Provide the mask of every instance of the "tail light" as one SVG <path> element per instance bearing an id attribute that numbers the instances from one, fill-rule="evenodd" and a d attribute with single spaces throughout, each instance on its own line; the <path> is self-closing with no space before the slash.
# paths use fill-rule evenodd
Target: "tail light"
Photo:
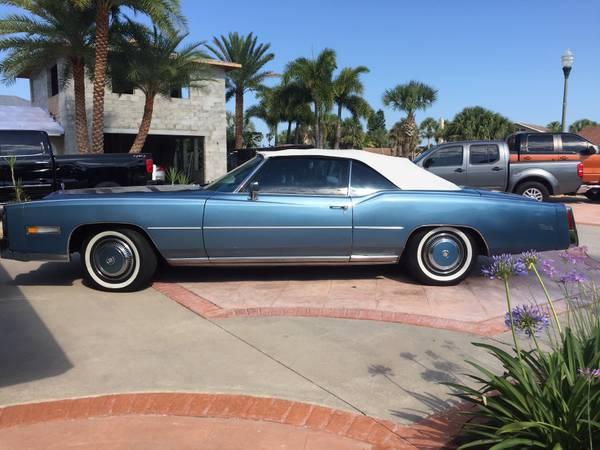
<path id="1" fill-rule="evenodd" d="M 145 160 L 146 166 L 146 173 L 151 174 L 153 173 L 153 160 L 151 159 L 147 159 Z"/>
<path id="2" fill-rule="evenodd" d="M 578 234 L 575 221 L 574 214 L 572 208 L 566 207 L 567 216 L 567 220 L 568 228 L 570 243 L 576 246 L 580 245 L 579 244 Z"/>
<path id="3" fill-rule="evenodd" d="M 577 173 L 580 178 L 583 178 L 584 167 L 582 162 L 577 165 Z"/>

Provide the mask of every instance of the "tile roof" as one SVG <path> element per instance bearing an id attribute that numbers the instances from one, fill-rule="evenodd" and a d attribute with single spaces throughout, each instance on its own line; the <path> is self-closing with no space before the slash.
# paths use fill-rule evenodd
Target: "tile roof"
<path id="1" fill-rule="evenodd" d="M 589 126 L 582 129 L 578 134 L 586 139 L 592 143 L 596 145 L 600 145 L 600 125 L 595 126 Z"/>

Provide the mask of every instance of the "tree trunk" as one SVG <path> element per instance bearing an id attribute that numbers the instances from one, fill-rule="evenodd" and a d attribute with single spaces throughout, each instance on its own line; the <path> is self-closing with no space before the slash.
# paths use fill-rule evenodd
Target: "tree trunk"
<path id="1" fill-rule="evenodd" d="M 138 133 L 130 150 L 129 153 L 140 153 L 142 150 L 149 132 L 152 120 L 154 104 L 155 94 L 146 94 L 143 115 L 141 123 L 139 129 Z"/>
<path id="2" fill-rule="evenodd" d="M 336 136 L 335 138 L 334 149 L 338 149 L 340 148 L 341 136 L 341 127 L 342 105 L 338 104 L 337 120 L 336 127 Z"/>
<path id="3" fill-rule="evenodd" d="M 294 137 L 295 144 L 299 144 L 300 134 L 300 128 L 299 130 L 300 122 L 298 121 L 296 121 L 296 125 L 294 135 L 295 133 L 295 139 Z"/>
<path id="4" fill-rule="evenodd" d="M 243 137 L 244 115 L 244 106 L 243 91 L 238 90 L 235 94 L 235 149 L 241 149 L 243 145 Z"/>
<path id="5" fill-rule="evenodd" d="M 79 58 L 72 58 L 71 63 L 73 72 L 74 84 L 75 118 L 75 123 L 76 141 L 79 153 L 90 153 L 88 135 L 88 127 L 85 94 L 85 67 L 83 59 Z"/>
<path id="6" fill-rule="evenodd" d="M 288 124 L 286 136 L 286 144 L 290 144 L 291 130 L 292 124 L 292 120 L 288 121 Z"/>
<path id="7" fill-rule="evenodd" d="M 277 146 L 278 144 L 278 126 L 276 123 L 273 127 L 274 141 L 274 146 Z"/>
<path id="8" fill-rule="evenodd" d="M 320 129 L 320 113 L 319 108 L 316 101 L 315 103 L 314 101 L 315 111 L 315 147 L 318 148 L 322 148 L 321 142 Z"/>
<path id="9" fill-rule="evenodd" d="M 95 63 L 94 74 L 93 97 L 92 148 L 93 153 L 104 153 L 104 102 L 108 49 L 109 22 L 110 0 L 101 0 L 97 2 L 95 44 Z"/>

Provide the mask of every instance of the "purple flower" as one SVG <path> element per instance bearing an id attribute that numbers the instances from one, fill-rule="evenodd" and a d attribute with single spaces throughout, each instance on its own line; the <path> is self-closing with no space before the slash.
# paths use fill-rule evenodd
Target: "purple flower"
<path id="1" fill-rule="evenodd" d="M 513 275 L 523 275 L 527 274 L 527 268 L 522 260 L 513 258 L 511 255 L 505 254 L 500 255 L 496 255 L 492 257 L 492 263 L 482 269 L 482 274 L 489 279 L 495 279 L 508 280 Z"/>
<path id="2" fill-rule="evenodd" d="M 533 268 L 537 263 L 539 259 L 539 254 L 533 250 L 529 250 L 531 251 L 524 252 L 521 254 L 520 259 L 525 265 L 527 269 L 528 270 L 532 270 Z"/>
<path id="3" fill-rule="evenodd" d="M 554 265 L 554 260 L 550 259 L 546 259 L 542 261 L 542 270 L 544 274 L 550 278 L 554 278 L 555 277 L 557 273 L 557 269 Z"/>
<path id="4" fill-rule="evenodd" d="M 532 335 L 539 336 L 540 333 L 549 326 L 549 314 L 537 306 L 521 305 L 512 309 L 512 321 L 514 324 L 516 330 L 523 333 L 528 337 L 532 337 Z M 511 314 L 507 312 L 505 316 L 505 323 L 507 327 L 511 327 Z"/>
<path id="5" fill-rule="evenodd" d="M 579 283 L 585 281 L 586 279 L 585 275 L 583 273 L 579 272 L 575 269 L 574 269 L 569 272 L 560 276 L 559 281 L 560 282 L 565 284 L 568 283 Z"/>
<path id="6" fill-rule="evenodd" d="M 578 369 L 578 374 L 583 377 L 587 378 L 591 381 L 593 379 L 600 379 L 600 369 L 583 368 L 579 368 L 581 369 Z"/>
<path id="7" fill-rule="evenodd" d="M 587 255 L 587 247 L 583 246 L 579 247 L 574 247 L 567 250 L 559 253 L 559 255 L 564 261 L 570 265 L 575 265 L 582 261 L 586 259 Z"/>

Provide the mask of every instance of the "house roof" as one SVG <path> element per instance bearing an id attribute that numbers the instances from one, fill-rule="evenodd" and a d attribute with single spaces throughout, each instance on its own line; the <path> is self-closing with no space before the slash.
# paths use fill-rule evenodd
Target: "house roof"
<path id="1" fill-rule="evenodd" d="M 30 101 L 27 100 L 17 96 L 9 95 L 0 95 L 0 106 L 29 106 L 31 105 Z"/>
<path id="2" fill-rule="evenodd" d="M 394 157 L 369 152 L 361 150 L 342 150 L 320 149 L 312 149 L 310 150 L 284 150 L 259 152 L 264 158 L 273 158 L 289 156 L 323 156 L 331 158 L 345 158 L 359 161 L 369 166 L 374 169 L 398 187 L 405 190 L 439 190 L 448 191 L 461 190 L 458 186 L 416 165 L 406 158 Z"/>
<path id="3" fill-rule="evenodd" d="M 524 129 L 527 131 L 538 132 L 549 132 L 550 130 L 544 126 L 533 124 L 522 122 L 514 122 L 515 125 Z"/>
<path id="4" fill-rule="evenodd" d="M 586 139 L 595 145 L 600 145 L 600 124 L 595 126 L 589 126 L 582 129 L 578 134 Z"/>
<path id="5" fill-rule="evenodd" d="M 59 136 L 64 135 L 64 129 L 45 111 L 39 107 L 27 106 L 0 106 L 0 130 L 28 130 L 45 131 L 51 136 Z"/>
<path id="6" fill-rule="evenodd" d="M 242 67 L 242 65 L 238 63 L 222 61 L 211 59 L 202 58 L 197 61 L 205 64 L 222 68 L 225 72 L 238 69 Z"/>

